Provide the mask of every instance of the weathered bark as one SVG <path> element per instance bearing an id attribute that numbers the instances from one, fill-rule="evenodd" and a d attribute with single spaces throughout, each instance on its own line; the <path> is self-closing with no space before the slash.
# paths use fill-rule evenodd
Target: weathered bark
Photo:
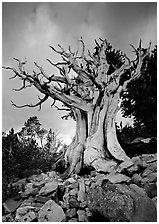
<path id="1" fill-rule="evenodd" d="M 66 165 L 69 165 L 69 167 L 66 171 L 62 176 L 64 178 L 70 175 L 71 175 L 72 172 L 79 173 L 81 170 L 83 162 L 83 158 L 84 146 L 86 140 L 87 134 L 87 128 L 86 113 L 83 112 L 77 109 L 74 109 L 74 113 L 76 121 L 76 133 L 71 144 L 70 145 L 65 154 L 65 157 Z"/>
<path id="2" fill-rule="evenodd" d="M 119 91 L 116 93 L 108 96 L 106 93 L 102 95 L 101 99 L 92 111 L 90 111 L 86 114 L 79 110 L 76 110 L 75 115 L 76 113 L 76 134 L 71 144 L 66 153 L 65 158 L 66 161 L 70 166 L 63 176 L 64 177 L 69 176 L 73 172 L 79 173 L 82 167 L 82 163 L 84 162 L 84 165 L 93 167 L 99 171 L 110 172 L 117 167 L 117 161 L 124 161 L 130 159 L 125 153 L 121 147 L 117 139 L 115 123 L 116 115 L 118 111 L 119 95 Z M 91 122 L 89 121 L 91 116 Z M 86 124 L 91 123 L 88 125 Z"/>

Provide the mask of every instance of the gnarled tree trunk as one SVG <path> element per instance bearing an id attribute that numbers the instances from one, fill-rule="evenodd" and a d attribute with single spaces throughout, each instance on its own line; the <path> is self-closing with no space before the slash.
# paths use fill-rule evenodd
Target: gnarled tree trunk
<path id="1" fill-rule="evenodd" d="M 139 78 L 141 74 L 140 70 L 142 65 L 143 59 L 149 54 L 150 48 L 144 49 L 141 46 L 141 40 L 137 49 L 132 46 L 136 54 L 137 58 L 133 61 L 119 51 L 112 50 L 111 46 L 106 40 L 102 40 L 100 45 L 96 40 L 96 52 L 92 54 L 88 51 L 87 58 L 85 52 L 85 47 L 82 37 L 80 41 L 82 44 L 82 51 L 81 55 L 78 55 L 78 51 L 73 53 L 70 47 L 68 53 L 59 45 L 60 50 L 59 51 L 52 47 L 51 48 L 53 51 L 61 55 L 63 61 L 55 64 L 51 60 L 47 59 L 51 65 L 56 67 L 60 73 L 59 75 L 48 76 L 42 67 L 35 63 L 40 72 L 33 71 L 33 74 L 28 74 L 24 68 L 26 61 L 22 62 L 17 59 L 18 63 L 18 72 L 15 68 L 7 67 L 3 68 L 11 70 L 16 74 L 12 78 L 20 78 L 24 85 L 19 89 L 14 89 L 18 91 L 33 85 L 45 96 L 35 105 L 29 105 L 17 106 L 16 104 L 12 103 L 15 106 L 19 108 L 26 107 L 32 107 L 41 106 L 48 98 L 52 98 L 54 100 L 53 105 L 58 101 L 62 102 L 65 107 L 60 109 L 69 111 L 69 116 L 73 116 L 76 122 L 76 132 L 72 142 L 65 154 L 65 161 L 68 168 L 62 177 L 66 177 L 74 173 L 79 173 L 83 165 L 95 167 L 94 168 L 99 171 L 110 172 L 117 166 L 120 161 L 130 160 L 121 147 L 117 139 L 115 123 L 117 113 L 119 109 L 120 91 L 126 91 L 128 83 L 129 83 Z M 70 70 L 77 74 L 75 75 L 70 74 Z M 129 76 L 125 76 L 128 70 Z M 25 84 L 29 82 L 29 86 Z"/>

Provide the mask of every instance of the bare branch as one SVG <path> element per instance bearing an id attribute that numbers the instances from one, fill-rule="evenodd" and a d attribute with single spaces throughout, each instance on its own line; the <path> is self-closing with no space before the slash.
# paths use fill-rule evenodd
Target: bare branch
<path id="1" fill-rule="evenodd" d="M 53 98 L 53 104 L 52 102 L 51 107 L 53 107 L 56 102 L 55 98 L 54 100 Z"/>
<path id="2" fill-rule="evenodd" d="M 143 61 L 144 58 L 150 53 L 151 43 L 150 41 L 149 46 L 147 49 L 143 49 L 141 45 L 141 39 L 139 43 L 139 48 L 137 49 L 136 50 L 134 46 L 132 46 L 135 50 L 137 57 L 138 58 L 134 61 L 137 61 L 135 66 L 136 66 L 135 70 L 132 71 L 131 78 L 129 80 L 125 81 L 124 86 L 123 84 L 123 88 L 124 92 L 127 88 L 128 83 L 137 79 L 141 76 L 141 69 Z"/>
<path id="3" fill-rule="evenodd" d="M 23 82 L 23 86 L 21 88 L 17 89 L 12 89 L 15 91 L 20 91 L 25 88 L 26 88 L 26 79 L 24 79 Z"/>
<path id="4" fill-rule="evenodd" d="M 59 108 L 58 106 L 54 105 L 57 110 L 64 111 L 70 111 L 70 109 L 66 108 Z"/>
<path id="5" fill-rule="evenodd" d="M 42 100 L 38 95 L 38 99 L 41 100 L 37 103 L 33 105 L 34 104 L 27 104 L 19 106 L 14 103 L 12 102 L 14 101 L 11 101 L 12 105 L 18 108 L 31 107 L 35 107 L 39 106 L 39 110 L 41 110 L 41 106 L 43 102 L 44 103 L 48 98 L 48 94 L 47 96 L 46 94 Z"/>

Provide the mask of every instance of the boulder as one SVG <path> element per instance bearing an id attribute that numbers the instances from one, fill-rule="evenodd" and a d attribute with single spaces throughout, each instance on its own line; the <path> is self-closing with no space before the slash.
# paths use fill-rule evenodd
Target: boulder
<path id="1" fill-rule="evenodd" d="M 76 209 L 74 208 L 70 209 L 69 208 L 66 212 L 66 217 L 67 217 L 71 218 L 76 216 Z"/>
<path id="2" fill-rule="evenodd" d="M 34 195 L 38 194 L 39 191 L 38 188 L 34 188 L 33 185 L 33 183 L 28 183 L 27 185 L 26 183 L 25 190 L 22 194 L 22 197 L 25 198 L 29 197 L 30 196 L 36 196 Z"/>
<path id="3" fill-rule="evenodd" d="M 52 200 L 50 200 L 46 202 L 43 207 L 39 210 L 38 215 L 38 222 L 60 222 L 65 221 L 65 219 L 66 217 L 64 212 L 62 208 Z"/>
<path id="4" fill-rule="evenodd" d="M 131 161 L 133 160 L 127 160 L 123 162 L 118 166 L 117 171 L 117 172 L 121 173 L 125 171 L 125 169 L 126 169 L 134 165 L 135 164 Z"/>
<path id="5" fill-rule="evenodd" d="M 142 160 L 146 162 L 146 163 L 150 163 L 154 161 L 157 161 L 157 153 L 153 154 L 142 154 Z"/>
<path id="6" fill-rule="evenodd" d="M 80 206 L 80 202 L 78 201 L 77 200 L 75 196 L 70 196 L 69 199 L 69 207 L 72 208 L 78 208 Z"/>
<path id="7" fill-rule="evenodd" d="M 48 195 L 52 193 L 56 190 L 57 190 L 58 186 L 58 185 L 57 181 L 54 181 L 46 183 L 44 187 L 43 186 L 39 192 L 39 195 Z"/>
<path id="8" fill-rule="evenodd" d="M 5 211 L 5 212 L 9 213 L 13 212 L 21 205 L 22 201 L 23 200 L 15 200 L 15 198 L 8 198 L 3 204 Z"/>
<path id="9" fill-rule="evenodd" d="M 67 221 L 69 222 L 78 222 L 78 219 L 76 218 L 72 218 Z"/>
<path id="10" fill-rule="evenodd" d="M 32 206 L 34 201 L 33 197 L 30 196 L 29 198 L 24 200 L 21 205 L 21 207 L 30 206 Z"/>
<path id="11" fill-rule="evenodd" d="M 151 199 L 144 195 L 140 192 L 135 189 L 133 189 L 127 185 L 125 184 L 113 184 L 109 182 L 102 184 L 102 187 L 96 186 L 97 187 L 89 190 L 87 197 L 87 201 L 89 209 L 94 213 L 100 213 L 109 222 L 156 222 L 157 220 L 157 213 L 156 208 L 154 203 Z"/>
<path id="12" fill-rule="evenodd" d="M 121 183 L 130 182 L 130 178 L 128 176 L 121 174 L 115 173 L 117 174 L 110 174 L 107 176 L 106 176 L 104 181 L 107 182 L 107 180 L 110 181 L 110 182 L 115 184 L 116 183 Z"/>
<path id="13" fill-rule="evenodd" d="M 156 183 L 146 183 L 144 186 L 144 188 L 148 196 L 148 197 L 153 198 L 157 196 L 157 187 Z"/>
<path id="14" fill-rule="evenodd" d="M 84 178 L 81 178 L 80 182 L 79 180 L 79 185 L 78 198 L 77 197 L 78 201 L 79 201 L 83 202 L 85 199 L 85 185 Z"/>
<path id="15" fill-rule="evenodd" d="M 15 220 L 14 219 L 14 215 L 10 213 L 11 214 L 9 214 L 2 216 L 2 222 L 14 222 Z"/>
<path id="16" fill-rule="evenodd" d="M 140 175 L 135 173 L 135 175 L 134 173 L 131 179 L 131 183 L 133 183 L 139 186 L 140 188 L 142 179 Z"/>
<path id="17" fill-rule="evenodd" d="M 35 208 L 31 206 L 24 206 L 26 207 L 21 207 L 17 209 L 16 214 L 15 221 L 18 222 L 30 222 L 36 219 L 36 215 L 34 211 Z"/>
<path id="18" fill-rule="evenodd" d="M 83 210 L 80 209 L 77 211 L 78 217 L 79 222 L 87 222 L 87 219 L 86 212 Z"/>
<path id="19" fill-rule="evenodd" d="M 157 196 L 153 198 L 152 199 L 152 200 L 156 206 L 157 209 Z"/>
<path id="20" fill-rule="evenodd" d="M 34 200 L 36 202 L 45 204 L 48 200 L 50 200 L 52 196 L 47 196 L 47 197 L 39 195 L 37 195 Z"/>
<path id="21" fill-rule="evenodd" d="M 69 195 L 76 195 L 78 193 L 78 189 L 77 188 L 73 188 L 75 189 L 71 189 L 69 192 Z"/>
<path id="22" fill-rule="evenodd" d="M 21 179 L 14 183 L 14 186 L 20 188 L 18 189 L 22 189 L 27 183 L 27 182 L 26 178 L 22 178 L 24 179 Z"/>

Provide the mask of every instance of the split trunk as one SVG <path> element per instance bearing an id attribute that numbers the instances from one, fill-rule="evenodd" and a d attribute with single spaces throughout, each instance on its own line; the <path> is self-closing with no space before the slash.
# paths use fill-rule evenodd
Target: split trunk
<path id="1" fill-rule="evenodd" d="M 92 167 L 96 169 L 97 171 L 101 171 L 110 173 L 118 165 L 118 161 L 122 161 L 129 160 L 129 157 L 125 153 L 121 147 L 117 139 L 115 122 L 116 120 L 116 115 L 119 109 L 118 105 L 119 101 L 120 88 L 118 91 L 109 95 L 105 92 L 100 92 L 100 96 L 96 104 L 90 111 L 86 112 L 78 109 L 74 109 L 74 113 L 76 121 L 76 133 L 71 144 L 65 154 L 65 159 L 66 163 L 69 167 L 66 171 L 63 176 L 66 177 L 74 172 L 78 174 L 81 170 L 83 166 Z"/>

